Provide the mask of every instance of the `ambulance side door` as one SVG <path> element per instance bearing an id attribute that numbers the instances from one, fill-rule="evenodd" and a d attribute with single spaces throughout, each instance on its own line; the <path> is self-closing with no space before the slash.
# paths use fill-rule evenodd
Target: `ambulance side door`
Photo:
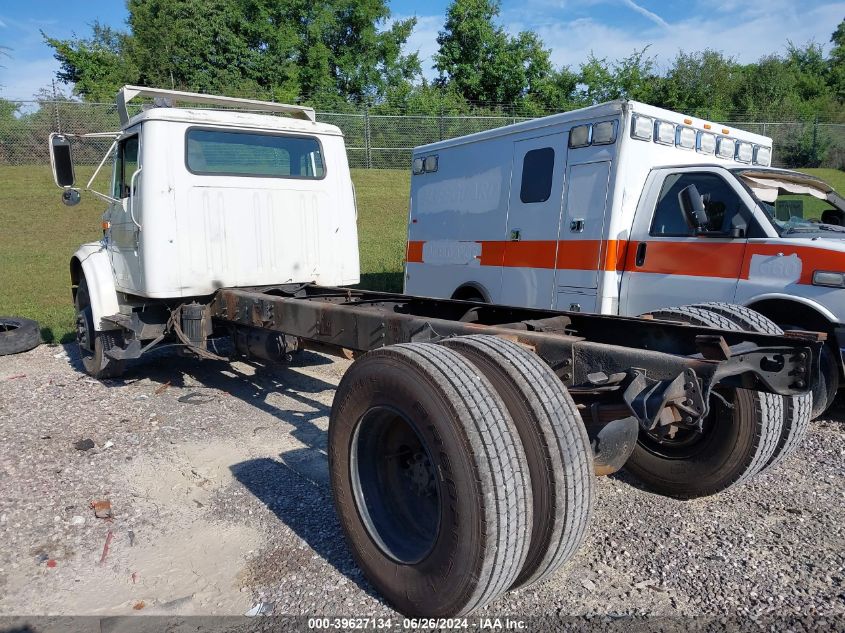
<path id="1" fill-rule="evenodd" d="M 553 304 L 555 288 L 556 262 L 565 178 L 568 132 L 560 132 L 514 142 L 513 167 L 511 177 L 507 227 L 503 242 L 501 295 L 500 302 L 505 304 L 550 309 Z"/>
<path id="2" fill-rule="evenodd" d="M 741 195 L 738 185 L 711 168 L 699 167 L 656 169 L 649 176 L 638 207 L 628 246 L 620 300 L 620 314 L 635 316 L 659 308 L 712 301 L 733 302 L 742 267 L 749 231 L 754 231 L 757 226 Z M 695 185 L 699 193 L 707 197 L 706 208 L 710 219 L 709 230 L 706 235 L 694 231 L 687 223 L 681 210 L 678 193 L 690 185 Z"/>

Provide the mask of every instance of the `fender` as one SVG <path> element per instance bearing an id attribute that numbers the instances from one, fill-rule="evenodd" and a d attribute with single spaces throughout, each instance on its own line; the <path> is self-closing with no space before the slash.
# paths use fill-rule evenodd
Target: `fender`
<path id="1" fill-rule="evenodd" d="M 116 325 L 108 324 L 103 328 L 101 318 L 119 313 L 119 305 L 111 266 L 107 250 L 101 242 L 83 244 L 74 254 L 70 262 L 72 283 L 77 286 L 81 280 L 81 274 L 86 279 L 90 297 L 95 330 L 100 331 L 112 329 L 118 329 Z"/>
<path id="2" fill-rule="evenodd" d="M 766 293 L 761 295 L 757 295 L 743 302 L 745 306 L 753 309 L 754 304 L 768 300 L 777 300 L 803 304 L 808 307 L 813 309 L 833 324 L 838 322 L 837 318 L 828 308 L 817 302 L 801 296 L 783 293 Z"/>
<path id="3" fill-rule="evenodd" d="M 473 290 L 481 295 L 483 302 L 488 303 L 492 303 L 490 294 L 482 284 L 474 281 L 470 281 L 462 284 L 452 292 L 451 298 L 455 298 L 465 290 Z"/>

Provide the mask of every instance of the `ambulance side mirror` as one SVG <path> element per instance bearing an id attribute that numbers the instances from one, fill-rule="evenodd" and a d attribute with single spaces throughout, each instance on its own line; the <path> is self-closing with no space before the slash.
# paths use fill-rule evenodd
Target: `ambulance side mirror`
<path id="1" fill-rule="evenodd" d="M 698 191 L 696 185 L 690 185 L 682 189 L 678 194 L 678 199 L 686 223 L 695 231 L 707 230 L 709 223 L 709 219 L 702 196 Z"/>

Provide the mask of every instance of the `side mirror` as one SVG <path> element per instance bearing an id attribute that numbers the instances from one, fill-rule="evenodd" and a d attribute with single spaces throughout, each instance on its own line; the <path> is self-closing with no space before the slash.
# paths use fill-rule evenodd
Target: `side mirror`
<path id="1" fill-rule="evenodd" d="M 678 194 L 678 199 L 686 223 L 695 231 L 706 230 L 709 224 L 709 219 L 702 196 L 699 193 L 695 185 L 690 185 L 682 189 Z"/>
<path id="2" fill-rule="evenodd" d="M 73 186 L 75 182 L 75 177 L 72 160 L 70 141 L 64 136 L 57 133 L 52 133 L 49 138 L 50 154 L 50 158 L 54 181 L 58 187 L 64 188 L 68 188 Z"/>

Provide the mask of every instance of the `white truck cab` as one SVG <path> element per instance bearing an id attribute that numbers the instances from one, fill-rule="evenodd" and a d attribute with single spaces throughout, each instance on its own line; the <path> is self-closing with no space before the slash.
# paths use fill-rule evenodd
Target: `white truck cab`
<path id="1" fill-rule="evenodd" d="M 415 148 L 413 157 L 405 282 L 405 294 L 473 300 L 539 308 L 634 316 L 665 307 L 712 301 L 742 304 L 763 313 L 784 328 L 826 331 L 829 344 L 822 359 L 827 372 L 825 407 L 839 382 L 845 331 L 845 226 L 845 200 L 819 179 L 797 172 L 771 168 L 772 139 L 632 101 L 616 101 Z"/>
<path id="2" fill-rule="evenodd" d="M 105 202 L 102 240 L 81 246 L 71 259 L 71 277 L 78 310 L 77 327 L 81 345 L 90 351 L 93 364 L 109 362 L 98 349 L 122 346 L 126 341 L 113 339 L 129 325 L 137 330 L 138 341 L 155 337 L 156 327 L 129 323 L 137 305 L 149 305 L 151 300 L 184 304 L 224 287 L 255 287 L 295 283 L 338 285 L 359 283 L 359 268 L 355 202 L 342 133 L 336 126 L 316 122 L 312 108 L 128 86 L 117 95 L 122 124 L 120 131 L 92 135 L 114 139 L 97 172 L 111 160 L 113 166 L 109 192 L 91 190 L 97 171 L 86 187 Z M 70 155 L 72 135 L 52 134 L 50 140 L 55 183 L 64 188 L 64 200 L 72 204 L 79 200 Z M 130 117 L 126 104 L 137 98 L 158 99 L 157 107 L 149 107 Z M 180 102 L 211 106 L 203 108 L 171 107 Z"/>

